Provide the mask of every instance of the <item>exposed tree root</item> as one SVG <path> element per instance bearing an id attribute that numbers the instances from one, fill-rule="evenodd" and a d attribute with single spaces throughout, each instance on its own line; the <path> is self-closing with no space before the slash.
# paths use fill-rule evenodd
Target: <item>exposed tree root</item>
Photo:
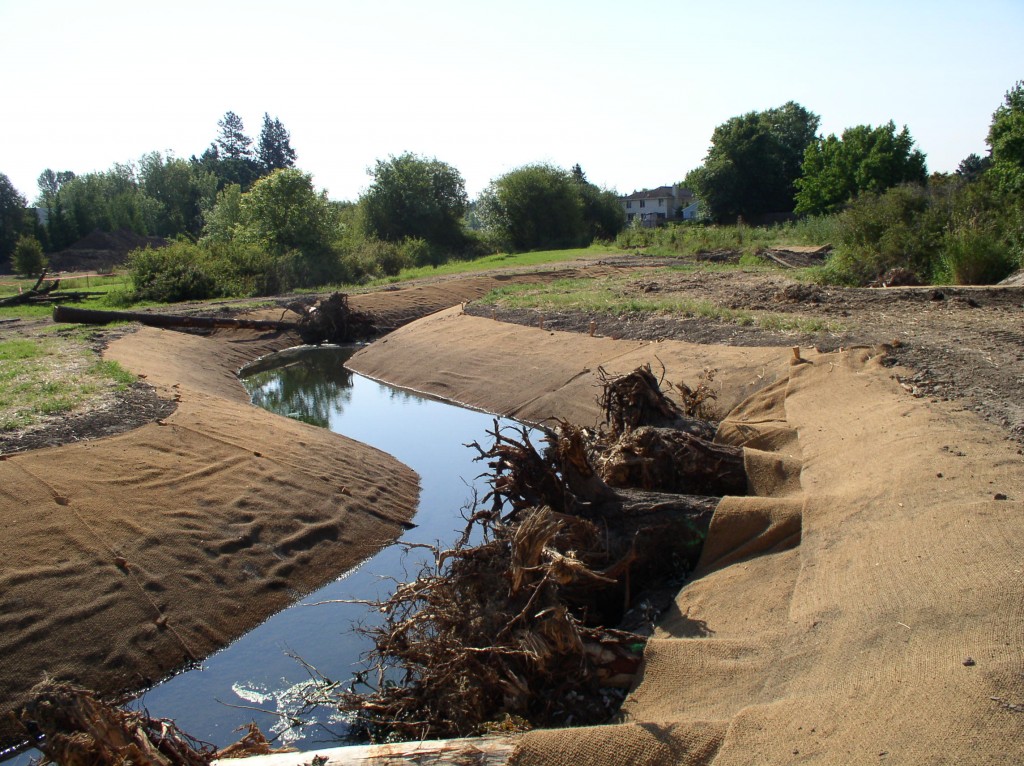
<path id="1" fill-rule="evenodd" d="M 378 607 L 385 622 L 368 630 L 376 645 L 369 657 L 370 667 L 338 700 L 372 738 L 428 738 L 479 735 L 495 720 L 516 720 L 528 726 L 579 725 L 607 721 L 638 670 L 647 630 L 624 630 L 623 618 L 642 595 L 680 582 L 696 562 L 719 495 L 747 490 L 741 452 L 712 444 L 698 434 L 713 434 L 715 426 L 688 416 L 681 406 L 665 398 L 648 366 L 616 379 L 606 375 L 603 403 L 610 434 L 562 422 L 543 438 L 547 448 L 540 452 L 526 429 L 501 429 L 495 421 L 492 446 L 470 445 L 490 467 L 490 488 L 458 544 L 447 550 L 432 548 L 433 560 Z"/>
<path id="2" fill-rule="evenodd" d="M 214 747 L 196 742 L 178 730 L 173 722 L 161 719 L 151 719 L 143 713 L 128 711 L 99 701 L 89 692 L 68 684 L 46 681 L 33 690 L 33 700 L 21 713 L 20 720 L 33 742 L 44 754 L 49 761 L 64 766 L 120 766 L 125 763 L 140 766 L 205 766 L 214 758 Z"/>
<path id="3" fill-rule="evenodd" d="M 96 698 L 92 692 L 70 684 L 46 680 L 32 690 L 33 700 L 21 711 L 20 723 L 33 744 L 43 753 L 47 761 L 64 766 L 206 766 L 214 760 L 286 752 L 290 749 L 275 749 L 255 725 L 250 724 L 245 735 L 237 742 L 219 751 L 213 746 L 196 740 L 179 730 L 172 720 L 150 718 L 146 713 L 124 709 Z"/>
<path id="4" fill-rule="evenodd" d="M 714 439 L 715 427 L 709 421 L 714 418 L 713 403 L 717 395 L 711 387 L 715 372 L 705 370 L 696 389 L 680 383 L 676 387 L 681 395 L 682 405 L 670 400 L 662 391 L 648 363 L 621 377 L 609 375 L 602 367 L 598 370 L 604 389 L 600 402 L 605 420 L 614 438 L 642 426 L 666 427 L 684 431 L 707 440 Z"/>
<path id="5" fill-rule="evenodd" d="M 376 331 L 371 316 L 350 308 L 347 295 L 343 293 L 334 293 L 312 305 L 297 305 L 288 307 L 299 314 L 298 332 L 304 343 L 312 345 L 319 345 L 323 343 L 349 343 L 371 337 Z"/>

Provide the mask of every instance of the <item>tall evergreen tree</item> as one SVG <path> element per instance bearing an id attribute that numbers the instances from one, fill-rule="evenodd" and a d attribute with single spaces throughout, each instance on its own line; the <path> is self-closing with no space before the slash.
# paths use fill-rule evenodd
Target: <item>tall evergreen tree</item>
<path id="1" fill-rule="evenodd" d="M 7 175 L 0 173 L 0 261 L 6 260 L 13 252 L 19 237 L 24 228 L 26 200 L 15 188 Z"/>
<path id="2" fill-rule="evenodd" d="M 260 175 L 260 169 L 252 150 L 252 140 L 244 133 L 244 125 L 240 117 L 232 111 L 228 111 L 218 123 L 220 132 L 215 140 L 197 161 L 193 156 L 192 161 L 206 171 L 214 174 L 217 179 L 217 189 L 221 190 L 230 185 L 237 184 L 246 192 Z"/>
<path id="3" fill-rule="evenodd" d="M 278 118 L 271 119 L 268 113 L 265 113 L 256 153 L 263 174 L 268 174 L 274 170 L 295 167 L 296 153 L 290 144 L 290 135 Z"/>
<path id="4" fill-rule="evenodd" d="M 217 122 L 220 132 L 216 140 L 216 144 L 222 157 L 229 160 L 248 159 L 252 157 L 252 140 L 245 134 L 243 121 L 234 111 L 229 111 Z"/>

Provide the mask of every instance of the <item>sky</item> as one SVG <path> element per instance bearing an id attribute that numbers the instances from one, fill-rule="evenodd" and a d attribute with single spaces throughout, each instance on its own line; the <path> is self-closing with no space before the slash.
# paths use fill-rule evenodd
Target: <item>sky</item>
<path id="1" fill-rule="evenodd" d="M 229 109 L 240 116 L 255 143 L 266 112 L 289 130 L 298 165 L 334 200 L 354 200 L 369 186 L 374 163 L 408 152 L 443 161 L 461 171 L 471 200 L 500 175 L 526 164 L 546 162 L 568 169 L 578 162 L 591 182 L 623 194 L 680 181 L 704 160 L 714 128 L 734 116 L 797 102 L 821 117 L 820 132 L 827 135 L 859 124 L 907 126 L 932 171 L 952 172 L 969 153 L 985 154 L 987 128 L 1006 91 L 1024 77 L 1024 0 L 930 0 L 637 2 L 633 0 L 391 0 L 387 2 L 340 0 L 174 0 L 0 0 L 0 46 L 7 69 L 0 92 L 0 170 L 31 203 L 38 195 L 36 180 L 43 169 L 101 172 L 154 151 L 184 158 L 200 154 L 217 137 L 217 123 Z"/>

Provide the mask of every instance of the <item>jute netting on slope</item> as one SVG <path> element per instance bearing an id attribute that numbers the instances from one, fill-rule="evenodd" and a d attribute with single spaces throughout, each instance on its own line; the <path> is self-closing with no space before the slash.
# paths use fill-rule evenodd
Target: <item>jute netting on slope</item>
<path id="1" fill-rule="evenodd" d="M 114 344 L 107 354 L 181 401 L 171 417 L 119 436 L 9 456 L 0 462 L 0 507 L 5 525 L 0 545 L 0 745 L 15 744 L 21 735 L 9 714 L 29 700 L 29 690 L 45 676 L 84 685 L 106 695 L 144 688 L 187 662 L 200 659 L 371 554 L 399 535 L 416 507 L 417 476 L 392 457 L 337 435 L 250 406 L 233 372 L 241 363 L 275 347 L 251 333 L 206 337 L 147 328 Z"/>
<path id="2" fill-rule="evenodd" d="M 622 724 L 582 729 L 533 732 L 525 737 L 515 759 L 522 763 L 975 763 L 1014 763 L 1024 761 L 1024 471 L 1015 448 L 969 413 L 908 396 L 868 349 L 804 355 L 803 363 L 791 365 L 789 350 L 704 347 L 681 343 L 637 344 L 515 327 L 447 312 L 414 324 L 353 359 L 357 369 L 404 384 L 402 372 L 430 360 L 431 382 L 416 387 L 528 419 L 597 416 L 593 377 L 598 365 L 625 370 L 646 362 L 664 363 L 670 380 L 693 380 L 703 367 L 719 368 L 723 402 L 734 408 L 719 431 L 719 440 L 745 446 L 753 497 L 724 499 L 716 511 L 699 567 L 646 647 L 643 677 L 627 700 Z"/>

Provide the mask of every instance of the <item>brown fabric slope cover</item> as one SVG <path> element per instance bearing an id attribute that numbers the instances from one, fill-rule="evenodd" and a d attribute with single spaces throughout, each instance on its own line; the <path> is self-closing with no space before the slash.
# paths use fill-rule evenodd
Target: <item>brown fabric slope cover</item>
<path id="1" fill-rule="evenodd" d="M 0 743 L 12 744 L 16 735 L 7 714 L 24 703 L 27 691 L 46 674 L 106 693 L 141 688 L 191 660 L 198 659 L 255 626 L 280 609 L 354 565 L 397 536 L 414 511 L 418 491 L 416 474 L 389 456 L 326 431 L 270 414 L 251 405 L 234 372 L 248 360 L 296 341 L 289 337 L 262 337 L 250 332 L 221 332 L 209 337 L 145 328 L 113 344 L 106 355 L 147 378 L 163 395 L 179 397 L 178 410 L 168 420 L 115 437 L 15 455 L 0 461 L 0 505 L 4 519 L 0 557 Z"/>
<path id="2" fill-rule="evenodd" d="M 644 675 L 625 703 L 622 723 L 585 729 L 540 731 L 525 735 L 513 761 L 520 764 L 769 764 L 792 763 L 1008 764 L 1024 762 L 1024 477 L 1021 455 L 997 432 L 966 411 L 909 397 L 870 351 L 857 349 L 824 355 L 804 353 L 804 363 L 789 365 L 789 350 L 702 347 L 681 343 L 635 344 L 501 325 L 450 311 L 422 320 L 352 358 L 355 368 L 433 393 L 535 421 L 554 415 L 585 423 L 596 420 L 592 373 L 599 363 L 618 372 L 646 361 L 664 363 L 670 380 L 693 380 L 702 367 L 718 368 L 722 402 L 734 408 L 719 430 L 719 440 L 745 446 L 753 496 L 723 499 L 716 511 L 698 570 L 647 646 Z"/>

